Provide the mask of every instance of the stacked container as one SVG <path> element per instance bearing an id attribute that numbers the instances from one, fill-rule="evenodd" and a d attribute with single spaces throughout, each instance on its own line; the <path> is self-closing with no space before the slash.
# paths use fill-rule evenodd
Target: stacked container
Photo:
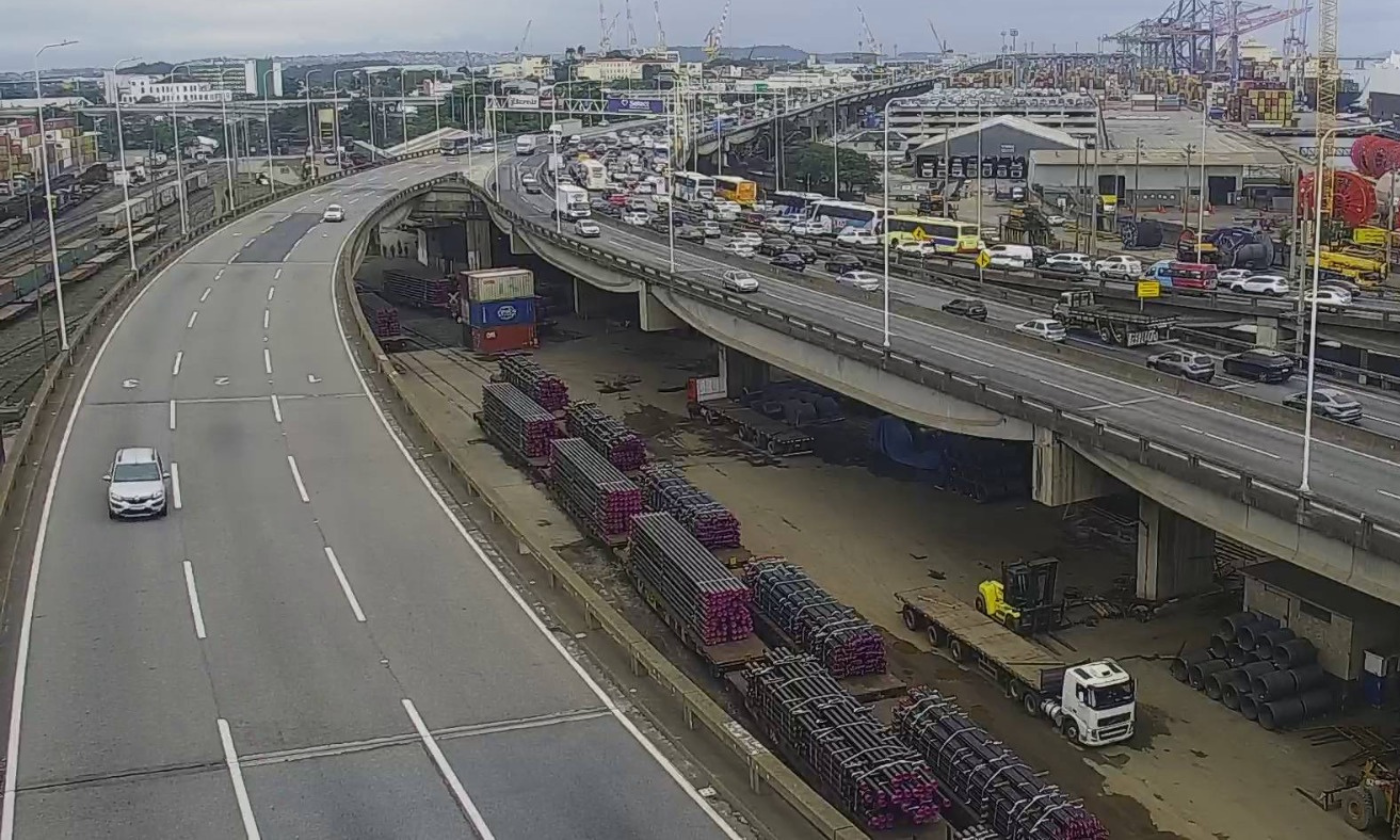
<path id="1" fill-rule="evenodd" d="M 477 353 L 501 353 L 538 347 L 538 339 L 534 279 L 531 270 L 516 268 L 463 271 L 459 276 L 460 319 L 464 326 L 464 342 Z"/>

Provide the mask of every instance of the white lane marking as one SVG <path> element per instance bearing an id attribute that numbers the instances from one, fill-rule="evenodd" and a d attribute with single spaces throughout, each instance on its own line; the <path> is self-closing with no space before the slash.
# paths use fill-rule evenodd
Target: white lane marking
<path id="1" fill-rule="evenodd" d="M 235 255 L 230 257 L 227 262 L 228 266 L 234 263 L 236 259 L 237 255 L 236 253 Z"/>
<path id="2" fill-rule="evenodd" d="M 187 322 L 187 330 L 193 327 L 197 319 L 198 315 L 198 310 L 194 310 Z"/>
<path id="3" fill-rule="evenodd" d="M 270 375 L 272 374 L 272 364 L 270 356 L 270 350 L 266 348 L 263 351 L 265 372 Z"/>
<path id="4" fill-rule="evenodd" d="M 359 201 L 361 197 L 357 197 L 352 199 L 347 202 L 349 204 L 353 204 Z"/>
<path id="5" fill-rule="evenodd" d="M 211 293 L 213 288 L 209 287 L 204 291 L 199 301 L 200 303 L 205 302 Z"/>
<path id="6" fill-rule="evenodd" d="M 335 575 L 352 609 L 357 621 L 364 623 L 366 618 L 343 570 L 331 546 L 324 546 L 324 552 L 332 567 Z"/>
<path id="7" fill-rule="evenodd" d="M 1377 492 L 1382 495 L 1396 500 L 1400 500 L 1400 495 L 1386 490 L 1381 489 L 1377 489 Z"/>
<path id="8" fill-rule="evenodd" d="M 256 237 L 255 237 L 248 240 L 243 247 L 246 248 L 250 246 L 256 242 Z"/>
<path id="9" fill-rule="evenodd" d="M 1043 385 L 1065 391 L 1090 400 L 1102 400 L 1102 396 L 1087 393 L 1047 380 L 1042 379 L 1038 382 Z M 1108 403 L 1105 405 L 1114 406 L 1120 405 L 1117 403 Z"/>
<path id="10" fill-rule="evenodd" d="M 275 292 L 275 286 L 270 286 L 267 293 L 267 300 L 270 301 L 273 299 Z"/>
<path id="11" fill-rule="evenodd" d="M 294 456 L 288 454 L 287 458 L 298 492 L 301 501 L 305 503 L 309 503 L 309 496 L 305 486 Z"/>
<path id="12" fill-rule="evenodd" d="M 270 310 L 265 309 L 263 319 L 263 329 L 266 330 L 269 328 Z"/>
<path id="13" fill-rule="evenodd" d="M 215 274 L 214 279 L 215 281 L 219 280 L 223 275 L 226 269 L 221 269 Z"/>
<path id="14" fill-rule="evenodd" d="M 185 579 L 197 638 L 202 640 L 206 638 L 206 630 L 201 607 L 195 583 L 192 566 L 190 560 L 184 560 L 183 565 Z"/>
<path id="15" fill-rule="evenodd" d="M 173 432 L 176 428 L 176 401 L 172 398 L 169 402 L 169 429 Z"/>
<path id="16" fill-rule="evenodd" d="M 180 510 L 183 505 L 183 500 L 178 468 L 177 462 L 170 462 L 170 477 L 172 488 L 173 502 L 176 510 Z"/>
<path id="17" fill-rule="evenodd" d="M 178 351 L 176 353 L 172 370 L 172 376 L 178 376 L 180 371 L 183 357 L 183 351 Z"/>
<path id="18" fill-rule="evenodd" d="M 449 786 L 480 840 L 496 840 L 494 835 L 441 750 L 410 699 L 403 697 L 402 704 L 413 725 L 439 772 Z"/>
<path id="19" fill-rule="evenodd" d="M 277 394 L 271 394 L 271 401 L 274 417 L 277 423 L 282 423 L 282 417 L 279 400 Z"/>
<path id="20" fill-rule="evenodd" d="M 283 270 L 279 267 L 275 272 L 274 276 L 274 280 L 279 279 Z"/>
<path id="21" fill-rule="evenodd" d="M 295 212 L 303 212 L 307 209 L 307 205 L 303 204 L 297 208 Z"/>
<path id="22" fill-rule="evenodd" d="M 1260 449 L 1193 427 L 1182 424 L 1180 427 L 1184 430 L 1189 432 L 1216 440 L 1220 442 L 1235 446 L 1245 450 L 1277 460 L 1280 456 L 1276 454 Z"/>
<path id="23" fill-rule="evenodd" d="M 546 641 L 568 665 L 618 723 L 649 755 L 687 796 L 712 822 L 728 840 L 742 840 L 739 834 L 728 824 L 680 771 L 619 707 L 588 671 L 564 646 L 520 593 L 512 585 L 502 570 L 492 561 L 438 492 L 395 431 L 378 399 L 369 387 L 352 350 L 336 300 L 335 280 L 329 284 L 331 307 L 347 358 L 363 393 L 369 401 L 384 430 L 434 502 L 475 556 Z M 348 240 L 343 240 L 337 252 L 337 261 L 343 256 Z"/>
<path id="24" fill-rule="evenodd" d="M 1368 417 L 1364 419 L 1370 422 L 1380 423 L 1400 427 L 1400 422 L 1393 421 L 1377 417 Z"/>
<path id="25" fill-rule="evenodd" d="M 249 840 L 260 840 L 261 836 L 255 819 L 244 781 L 238 757 L 233 744 L 229 724 L 225 719 L 220 718 L 217 722 L 225 759 L 230 775 L 246 835 Z"/>

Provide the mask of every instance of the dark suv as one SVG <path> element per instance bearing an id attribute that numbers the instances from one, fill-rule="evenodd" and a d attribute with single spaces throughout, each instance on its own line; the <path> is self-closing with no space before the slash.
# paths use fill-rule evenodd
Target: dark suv
<path id="1" fill-rule="evenodd" d="M 850 256 L 836 255 L 827 260 L 824 264 L 825 270 L 832 275 L 839 276 L 848 272 L 861 270 L 864 267 L 862 261 L 856 257 Z"/>
<path id="2" fill-rule="evenodd" d="M 1224 357 L 1223 368 L 1225 373 L 1268 383 L 1280 383 L 1288 381 L 1293 374 L 1295 365 L 1294 359 L 1286 354 L 1267 348 L 1254 348 Z"/>
<path id="3" fill-rule="evenodd" d="M 987 318 L 987 310 L 983 301 L 970 298 L 956 298 L 946 303 L 941 307 L 941 311 L 954 315 L 978 321 L 985 322 Z"/>
<path id="4" fill-rule="evenodd" d="M 1147 367 L 1165 373 L 1208 384 L 1216 373 L 1215 361 L 1207 355 L 1186 350 L 1172 350 L 1147 357 Z"/>
<path id="5" fill-rule="evenodd" d="M 788 240 L 780 238 L 770 238 L 762 241 L 757 248 L 758 253 L 767 256 L 775 256 L 790 251 L 792 247 L 792 243 Z"/>

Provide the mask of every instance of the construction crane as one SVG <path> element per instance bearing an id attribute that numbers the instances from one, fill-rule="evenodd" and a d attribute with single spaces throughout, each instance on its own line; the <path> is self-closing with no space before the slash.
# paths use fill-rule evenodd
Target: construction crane
<path id="1" fill-rule="evenodd" d="M 517 64 L 522 60 L 525 46 L 528 40 L 533 21 L 532 19 L 528 20 L 521 39 L 516 46 L 514 52 L 514 59 Z"/>
<path id="2" fill-rule="evenodd" d="M 934 38 L 939 51 L 939 52 L 944 53 L 950 52 L 949 51 L 946 46 L 946 42 L 941 37 L 937 31 L 933 22 L 930 17 L 927 21 Z"/>
<path id="3" fill-rule="evenodd" d="M 863 52 L 869 52 L 875 55 L 877 60 L 881 54 L 881 45 L 869 27 L 867 19 L 862 7 L 858 5 L 855 7 L 859 17 L 863 32 L 863 41 L 858 41 L 858 49 Z"/>
<path id="4" fill-rule="evenodd" d="M 638 51 L 638 41 L 630 4 L 630 0 L 625 0 L 624 4 L 627 33 L 628 52 L 632 55 L 636 55 Z"/>
<path id="5" fill-rule="evenodd" d="M 599 48 L 600 55 L 606 55 L 611 49 L 611 38 L 612 28 L 609 24 L 604 5 L 603 0 L 599 0 L 598 10 L 599 14 L 600 35 Z M 614 15 L 614 24 L 616 19 Z"/>
<path id="6" fill-rule="evenodd" d="M 1331 166 L 1335 150 L 1335 131 L 1337 124 L 1337 95 L 1340 77 L 1338 53 L 1338 0 L 1319 0 L 1318 14 L 1317 93 L 1315 104 L 1318 168 L 1322 183 L 1315 185 L 1315 200 L 1319 201 L 1323 220 L 1329 219 L 1333 213 L 1333 194 L 1335 183 L 1335 167 Z"/>
<path id="7" fill-rule="evenodd" d="M 720 19 L 717 25 L 709 30 L 706 36 L 703 49 L 709 59 L 713 60 L 722 49 L 724 33 L 732 4 L 732 0 L 726 0 Z"/>
<path id="8" fill-rule="evenodd" d="M 656 22 L 658 39 L 656 49 L 659 55 L 664 55 L 667 50 L 667 38 L 662 19 L 659 0 L 653 0 L 653 9 Z"/>

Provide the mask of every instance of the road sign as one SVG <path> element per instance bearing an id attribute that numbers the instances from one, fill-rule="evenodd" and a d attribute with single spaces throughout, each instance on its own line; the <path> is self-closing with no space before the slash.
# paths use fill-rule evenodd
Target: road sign
<path id="1" fill-rule="evenodd" d="M 606 113 L 665 114 L 665 101 L 661 99 L 645 98 L 610 97 L 606 100 L 604 109 Z"/>
<path id="2" fill-rule="evenodd" d="M 1156 298 L 1160 297 L 1160 282 L 1153 280 L 1139 280 L 1136 284 L 1136 295 L 1139 299 Z"/>
<path id="3" fill-rule="evenodd" d="M 990 252 L 983 250 L 978 255 L 976 259 L 976 264 L 979 269 L 984 269 L 990 265 L 992 258 Z"/>
<path id="4" fill-rule="evenodd" d="M 930 237 L 921 226 L 914 229 L 911 235 L 914 241 L 922 243 L 929 241 Z"/>

